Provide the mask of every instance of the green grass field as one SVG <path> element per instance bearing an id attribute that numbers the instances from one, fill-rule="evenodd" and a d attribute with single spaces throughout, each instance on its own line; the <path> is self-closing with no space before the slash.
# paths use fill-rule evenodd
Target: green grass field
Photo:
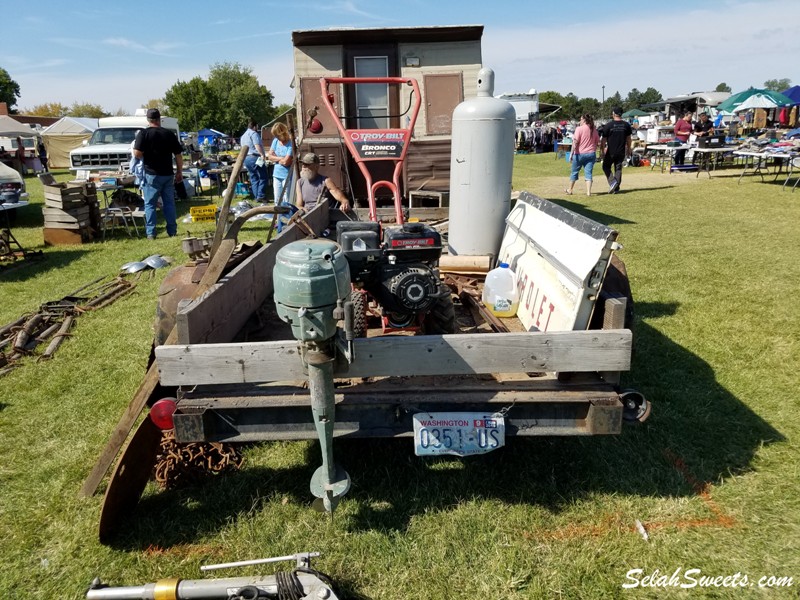
<path id="1" fill-rule="evenodd" d="M 323 552 L 314 565 L 334 578 L 343 597 L 379 599 L 693 597 L 732 598 L 797 598 L 800 593 L 800 413 L 799 409 L 800 317 L 796 295 L 800 278 L 800 195 L 752 177 L 737 184 L 738 170 L 723 170 L 713 177 L 626 169 L 621 193 L 610 197 L 598 167 L 594 197 L 585 197 L 581 180 L 573 197 L 564 195 L 568 164 L 548 154 L 516 156 L 513 188 L 528 190 L 618 229 L 636 304 L 634 365 L 623 384 L 640 389 L 654 404 L 650 421 L 612 438 L 511 440 L 501 451 L 469 459 L 419 460 L 409 441 L 350 441 L 337 444 L 337 458 L 353 477 L 353 487 L 331 520 L 310 509 L 309 479 L 320 459 L 316 443 L 272 443 L 246 448 L 246 468 L 191 489 L 163 493 L 150 486 L 123 536 L 111 547 L 99 545 L 96 532 L 102 495 L 80 500 L 77 492 L 142 378 L 148 356 L 157 288 L 166 270 L 139 281 L 135 293 L 104 309 L 81 316 L 72 336 L 49 363 L 29 361 L 0 382 L 0 598 L 80 598 L 95 575 L 115 585 L 136 585 L 171 576 L 197 580 L 202 564 L 314 551 Z M 179 238 L 164 237 L 152 242 L 117 237 L 104 243 L 45 248 L 46 260 L 0 273 L 0 324 L 131 262 L 156 252 L 182 259 Z M 643 575 L 698 569 L 706 576 L 748 575 L 748 587 L 622 589 L 630 569 L 642 569 Z M 27 248 L 42 247 L 41 189 L 36 179 L 27 179 L 33 206 L 20 210 L 14 233 Z M 794 577 L 792 587 L 760 588 L 760 577 Z M 241 238 L 263 237 L 263 225 L 247 228 Z M 268 567 L 237 570 L 236 575 L 275 572 Z M 650 533 L 648 542 L 636 531 L 637 518 Z"/>

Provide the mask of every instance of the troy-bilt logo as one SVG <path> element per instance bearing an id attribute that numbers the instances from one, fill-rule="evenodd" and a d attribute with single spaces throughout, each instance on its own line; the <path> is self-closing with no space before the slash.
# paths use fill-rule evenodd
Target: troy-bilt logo
<path id="1" fill-rule="evenodd" d="M 393 247 L 411 247 L 430 246 L 434 245 L 434 240 L 431 238 L 418 238 L 413 239 L 402 239 L 392 240 L 391 245 Z"/>
<path id="2" fill-rule="evenodd" d="M 490 429 L 497 428 L 497 421 L 494 419 L 473 419 L 473 427 L 477 427 Z"/>
<path id="3" fill-rule="evenodd" d="M 350 137 L 353 142 L 379 142 L 403 142 L 406 136 L 406 132 L 371 131 L 350 131 Z"/>

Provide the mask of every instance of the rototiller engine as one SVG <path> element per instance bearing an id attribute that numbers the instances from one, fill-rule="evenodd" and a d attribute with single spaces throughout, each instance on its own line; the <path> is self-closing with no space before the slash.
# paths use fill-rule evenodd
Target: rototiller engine
<path id="1" fill-rule="evenodd" d="M 380 224 L 375 222 L 338 222 L 337 227 L 337 241 L 342 248 L 350 268 L 351 279 L 355 287 L 353 294 L 357 310 L 362 289 L 369 293 L 382 308 L 382 315 L 385 329 L 397 329 L 415 327 L 439 300 L 450 296 L 450 291 L 440 280 L 437 264 L 442 252 L 441 235 L 434 229 L 421 223 L 406 223 L 400 226 L 385 228 L 381 239 Z"/>

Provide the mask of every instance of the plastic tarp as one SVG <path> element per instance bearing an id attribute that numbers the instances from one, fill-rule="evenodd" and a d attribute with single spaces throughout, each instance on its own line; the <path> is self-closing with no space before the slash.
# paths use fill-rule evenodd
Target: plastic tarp
<path id="1" fill-rule="evenodd" d="M 98 119 L 85 118 L 65 117 L 43 131 L 42 136 L 48 155 L 48 166 L 54 168 L 67 168 L 71 167 L 69 157 L 70 151 L 81 146 L 84 140 L 88 140 L 98 125 Z"/>

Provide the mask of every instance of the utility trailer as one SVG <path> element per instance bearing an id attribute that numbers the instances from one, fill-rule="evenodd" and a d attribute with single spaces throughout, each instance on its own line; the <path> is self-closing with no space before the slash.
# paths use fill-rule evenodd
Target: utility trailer
<path id="1" fill-rule="evenodd" d="M 179 304 L 175 317 L 178 344 L 157 346 L 155 354 L 161 386 L 176 389 L 177 404 L 173 419 L 177 442 L 248 442 L 320 439 L 324 461 L 311 483 L 312 491 L 330 511 L 349 486 L 349 476 L 332 462 L 332 443 L 334 438 L 408 437 L 417 454 L 478 454 L 503 446 L 505 436 L 583 436 L 620 434 L 623 421 L 643 421 L 649 413 L 647 401 L 637 392 L 619 390 L 619 373 L 630 369 L 632 333 L 626 326 L 631 301 L 623 264 L 609 267 L 616 244 L 616 231 L 523 191 L 509 219 L 501 257 L 520 270 L 520 313 L 528 311 L 528 317 L 501 320 L 509 330 L 500 334 L 486 326 L 478 309 L 455 301 L 455 333 L 419 336 L 424 330 L 381 335 L 381 329 L 370 328 L 365 337 L 345 338 L 341 319 L 326 362 L 329 390 L 318 371 L 317 355 L 281 319 L 274 300 L 273 270 L 280 252 L 306 234 L 295 225 L 249 257 L 200 298 Z M 344 216 L 324 201 L 304 217 L 307 225 L 319 236 L 334 230 Z M 426 219 L 438 209 L 412 209 L 408 217 Z M 327 409 L 314 398 L 317 393 L 330 396 Z M 257 312 L 261 328 L 245 326 Z M 543 243 L 536 242 L 536 232 L 548 230 Z M 561 328 L 571 323 L 580 330 L 553 330 L 558 323 Z M 540 317 L 545 309 L 551 313 L 546 326 Z"/>

